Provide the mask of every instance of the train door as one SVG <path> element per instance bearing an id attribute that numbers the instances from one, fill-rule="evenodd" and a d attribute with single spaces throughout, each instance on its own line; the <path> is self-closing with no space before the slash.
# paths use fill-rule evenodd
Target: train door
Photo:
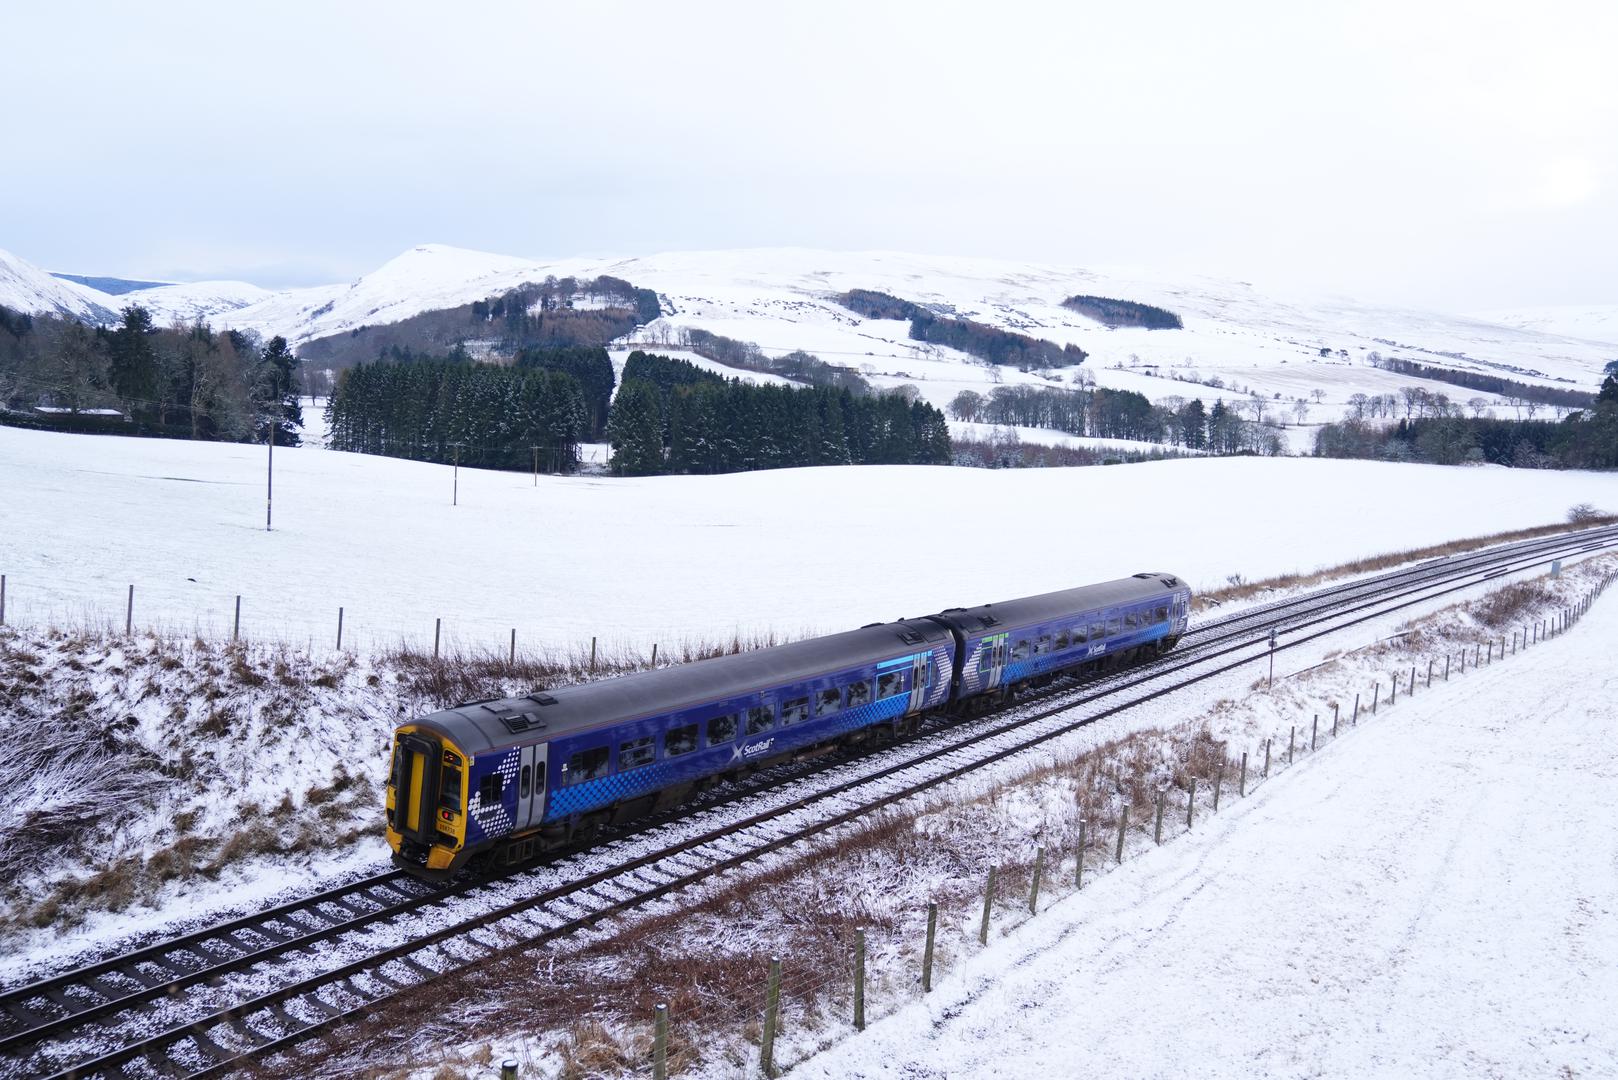
<path id="1" fill-rule="evenodd" d="M 930 684 L 930 653 L 923 653 L 912 657 L 911 674 L 911 693 L 907 711 L 913 713 L 923 708 Z"/>
<path id="2" fill-rule="evenodd" d="M 1002 684 L 1007 655 L 1009 635 L 1003 634 L 984 642 L 984 646 L 988 648 L 984 690 L 995 689 Z"/>
<path id="3" fill-rule="evenodd" d="M 538 826 L 544 816 L 547 764 L 547 743 L 521 747 L 521 756 L 517 779 L 517 796 L 514 829 L 519 831 Z"/>

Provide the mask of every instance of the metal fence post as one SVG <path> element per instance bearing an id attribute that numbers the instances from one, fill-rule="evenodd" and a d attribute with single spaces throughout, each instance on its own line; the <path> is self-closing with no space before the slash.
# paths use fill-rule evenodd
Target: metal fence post
<path id="1" fill-rule="evenodd" d="M 1449 677 L 1451 664 L 1451 658 L 1447 653 L 1446 658 L 1446 663 L 1444 671 L 1444 680 L 1445 682 L 1449 681 Z"/>
<path id="2" fill-rule="evenodd" d="M 340 605 L 337 624 L 336 649 L 340 652 L 342 648 L 343 625 L 344 617 L 344 608 Z"/>
<path id="3" fill-rule="evenodd" d="M 125 632 L 127 637 L 132 634 L 132 618 L 134 587 L 132 583 L 128 587 L 126 613 L 126 628 Z"/>
<path id="4" fill-rule="evenodd" d="M 1357 726 L 1357 718 L 1360 708 L 1360 694 L 1356 692 L 1354 707 L 1351 719 L 1351 726 Z"/>
<path id="5" fill-rule="evenodd" d="M 1245 797 L 1245 789 L 1248 761 L 1248 752 L 1243 752 L 1241 760 L 1239 783 L 1239 797 Z"/>
<path id="6" fill-rule="evenodd" d="M 1318 714 L 1314 714 L 1312 723 L 1311 742 L 1311 754 L 1316 750 L 1318 742 Z"/>
<path id="7" fill-rule="evenodd" d="M 510 635 L 510 646 L 508 662 L 508 666 L 514 666 L 515 662 L 516 628 L 511 628 Z"/>
<path id="8" fill-rule="evenodd" d="M 435 619 L 435 625 L 434 648 L 433 654 L 435 659 L 439 658 L 440 650 L 441 624 L 441 617 Z"/>
<path id="9" fill-rule="evenodd" d="M 1337 736 L 1338 732 L 1339 714 L 1339 704 L 1333 701 L 1333 719 L 1331 735 L 1334 740 Z"/>
<path id="10" fill-rule="evenodd" d="M 1289 728 L 1289 742 L 1287 760 L 1290 767 L 1294 760 L 1294 751 L 1296 730 L 1296 726 L 1294 725 Z"/>
<path id="11" fill-rule="evenodd" d="M 241 609 L 241 594 L 236 594 L 235 600 L 232 642 L 239 640 L 240 621 Z"/>
<path id="12" fill-rule="evenodd" d="M 517 1060 L 512 1058 L 507 1058 L 502 1060 L 500 1068 L 500 1076 L 501 1080 L 517 1080 L 519 1064 Z"/>

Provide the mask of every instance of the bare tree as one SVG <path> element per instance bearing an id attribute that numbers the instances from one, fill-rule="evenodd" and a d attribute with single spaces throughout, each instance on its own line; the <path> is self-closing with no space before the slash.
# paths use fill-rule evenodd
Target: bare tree
<path id="1" fill-rule="evenodd" d="M 1365 418 L 1370 402 L 1370 398 L 1362 392 L 1357 392 L 1349 397 L 1348 404 L 1354 418 L 1361 420 Z"/>
<path id="2" fill-rule="evenodd" d="M 1542 407 L 1541 403 L 1530 399 L 1524 399 L 1523 407 L 1529 420 L 1532 420 Z"/>
<path id="3" fill-rule="evenodd" d="M 1309 414 L 1309 404 L 1300 398 L 1292 407 L 1292 411 L 1298 424 L 1301 425 L 1305 422 Z"/>
<path id="4" fill-rule="evenodd" d="M 1310 391 L 1310 395 L 1316 404 L 1323 402 L 1326 395 L 1326 390 L 1317 387 Z"/>
<path id="5" fill-rule="evenodd" d="M 1467 405 L 1471 410 L 1474 419 L 1481 418 L 1488 405 L 1486 398 L 1475 396 L 1468 400 Z"/>

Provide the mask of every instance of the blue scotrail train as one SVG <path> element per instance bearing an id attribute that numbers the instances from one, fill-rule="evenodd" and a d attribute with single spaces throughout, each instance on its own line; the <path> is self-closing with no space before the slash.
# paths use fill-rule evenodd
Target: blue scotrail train
<path id="1" fill-rule="evenodd" d="M 1183 582 L 1168 573 L 1144 573 L 1110 582 L 917 618 L 523 696 L 470 703 L 420 718 L 397 728 L 387 795 L 387 836 L 397 864 L 423 877 L 442 878 L 470 865 L 516 865 L 549 848 L 587 841 L 601 828 L 675 805 L 706 786 L 766 766 L 857 742 L 888 738 L 914 731 L 925 717 L 974 715 L 1061 674 L 1106 670 L 1168 651 L 1185 631 L 1192 597 Z"/>

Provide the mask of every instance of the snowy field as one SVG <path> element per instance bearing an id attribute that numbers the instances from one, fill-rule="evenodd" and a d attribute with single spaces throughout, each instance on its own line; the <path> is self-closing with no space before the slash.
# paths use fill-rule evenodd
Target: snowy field
<path id="1" fill-rule="evenodd" d="M 229 636 L 236 594 L 241 594 L 243 635 L 319 646 L 335 641 L 337 608 L 344 607 L 344 646 L 430 644 L 439 617 L 447 647 L 506 650 L 513 627 L 521 647 L 615 644 L 642 648 L 757 631 L 796 635 L 1040 592 L 1147 570 L 1175 571 L 1199 588 L 1334 564 L 1360 556 L 1562 520 L 1576 502 L 1618 511 L 1618 475 L 1291 459 L 1201 459 L 1126 466 L 1004 472 L 933 467 L 824 468 L 705 477 L 566 478 L 460 469 L 458 506 L 451 506 L 452 470 L 445 467 L 303 447 L 275 454 L 275 530 L 264 531 L 265 449 L 251 446 L 75 436 L 0 428 L 0 477 L 5 478 L 0 573 L 6 574 L 8 623 L 123 626 L 128 585 L 135 585 L 134 624 L 186 634 Z"/>
<path id="2" fill-rule="evenodd" d="M 1610 592 L 1570 634 L 1535 647 L 1537 652 L 1417 695 L 1199 824 L 1194 833 L 1126 863 L 1076 896 L 1070 894 L 944 979 L 932 994 L 793 1070 L 803 1078 L 976 1078 L 1084 1075 L 1101 1062 L 1109 1075 L 1133 1077 L 1607 1077 L 1618 1075 L 1618 1029 L 1610 1022 L 1618 968 L 1618 837 L 1614 833 L 1618 681 L 1609 656 L 1618 632 L 1618 598 Z"/>

